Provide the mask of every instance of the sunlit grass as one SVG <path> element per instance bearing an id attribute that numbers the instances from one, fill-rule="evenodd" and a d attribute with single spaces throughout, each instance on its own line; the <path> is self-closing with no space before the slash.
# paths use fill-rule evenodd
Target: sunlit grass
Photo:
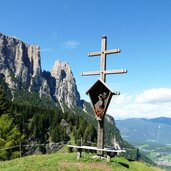
<path id="1" fill-rule="evenodd" d="M 117 157 L 113 158 L 111 162 L 109 164 L 106 160 L 92 159 L 93 154 L 83 153 L 83 157 L 78 162 L 76 159 L 76 153 L 55 153 L 57 154 L 43 155 L 34 155 L 13 160 L 9 161 L 0 162 L 0 171 L 78 171 L 109 171 L 115 170 L 118 171 L 160 171 L 160 169 L 151 167 L 146 164 L 138 162 L 131 162 L 126 159 L 122 157 Z"/>

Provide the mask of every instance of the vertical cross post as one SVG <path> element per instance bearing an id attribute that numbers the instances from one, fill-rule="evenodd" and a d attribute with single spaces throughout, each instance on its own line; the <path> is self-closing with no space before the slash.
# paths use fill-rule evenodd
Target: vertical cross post
<path id="1" fill-rule="evenodd" d="M 100 77 L 103 82 L 106 82 L 106 74 L 104 72 L 106 69 L 106 53 L 103 53 L 106 51 L 107 43 L 107 38 L 108 37 L 104 36 L 102 38 L 102 44 L 101 51 L 102 49 L 101 56 L 101 72 Z"/>
<path id="2" fill-rule="evenodd" d="M 107 50 L 107 38 L 104 34 L 104 36 L 102 36 L 102 40 L 101 51 L 95 52 L 91 52 L 87 55 L 90 57 L 97 56 L 101 56 L 101 58 L 100 71 L 86 72 L 82 72 L 81 75 L 83 76 L 96 75 L 100 75 L 100 77 L 101 81 L 106 82 L 106 75 L 109 74 L 120 74 L 127 73 L 127 70 L 123 69 L 119 70 L 106 70 L 106 55 L 111 54 L 119 53 L 122 52 L 118 49 Z M 98 127 L 97 144 L 97 148 L 102 149 L 104 148 L 104 117 L 100 120 L 98 120 Z M 98 152 L 97 150 L 97 155 L 99 156 L 103 156 L 104 154 L 104 152 L 99 150 Z"/>
<path id="3" fill-rule="evenodd" d="M 105 36 L 103 36 L 102 39 L 101 52 L 102 50 L 101 55 L 101 66 L 100 71 L 101 69 L 100 78 L 103 82 L 106 82 L 106 74 L 104 72 L 106 69 L 106 54 L 104 52 L 106 51 L 107 45 L 107 37 Z M 104 119 L 100 120 L 102 121 L 98 121 L 98 127 L 97 142 L 97 148 L 103 149 L 104 147 Z M 99 156 L 103 156 L 104 154 L 104 152 L 102 151 L 97 151 L 97 155 Z"/>
<path id="4" fill-rule="evenodd" d="M 97 148 L 102 149 L 104 149 L 104 119 L 100 120 L 102 121 L 98 121 L 98 127 L 97 142 Z M 104 152 L 102 151 L 97 151 L 97 155 L 99 156 L 103 156 L 104 154 Z"/>

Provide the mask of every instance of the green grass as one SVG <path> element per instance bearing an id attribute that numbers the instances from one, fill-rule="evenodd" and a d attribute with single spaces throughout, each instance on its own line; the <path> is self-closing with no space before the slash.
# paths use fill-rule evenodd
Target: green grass
<path id="1" fill-rule="evenodd" d="M 9 161 L 4 161 L 0 162 L 0 171 L 161 171 L 160 169 L 151 167 L 146 164 L 138 162 L 130 162 L 126 159 L 122 157 L 116 157 L 112 159 L 112 162 L 108 163 L 106 160 L 92 159 L 92 154 L 83 153 L 83 157 L 78 162 L 76 159 L 76 153 L 55 153 L 57 154 L 43 155 L 33 155 L 28 157 L 24 157 L 20 159 L 17 159 Z"/>

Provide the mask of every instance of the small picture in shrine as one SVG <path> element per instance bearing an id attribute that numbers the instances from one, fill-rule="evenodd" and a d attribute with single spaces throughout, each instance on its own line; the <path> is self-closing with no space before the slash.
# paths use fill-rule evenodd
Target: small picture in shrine
<path id="1" fill-rule="evenodd" d="M 97 117 L 101 118 L 103 116 L 105 109 L 106 104 L 107 94 L 105 91 L 104 93 L 100 93 L 98 96 L 98 100 L 96 104 L 94 106 L 94 110 L 96 114 Z"/>

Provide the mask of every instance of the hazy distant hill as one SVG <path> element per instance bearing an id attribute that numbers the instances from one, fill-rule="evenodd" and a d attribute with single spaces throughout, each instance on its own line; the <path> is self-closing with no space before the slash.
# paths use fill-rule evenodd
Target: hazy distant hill
<path id="1" fill-rule="evenodd" d="M 158 123 L 162 123 L 167 124 L 171 126 L 171 118 L 164 117 L 160 117 L 158 118 L 150 119 L 150 121 Z"/>
<path id="2" fill-rule="evenodd" d="M 119 129 L 123 138 L 124 139 L 133 144 L 151 143 L 164 144 L 171 144 L 171 118 L 161 117 L 160 118 L 148 119 L 141 119 L 143 118 L 137 119 L 133 118 L 133 119 L 120 120 L 116 120 L 116 125 Z"/>

